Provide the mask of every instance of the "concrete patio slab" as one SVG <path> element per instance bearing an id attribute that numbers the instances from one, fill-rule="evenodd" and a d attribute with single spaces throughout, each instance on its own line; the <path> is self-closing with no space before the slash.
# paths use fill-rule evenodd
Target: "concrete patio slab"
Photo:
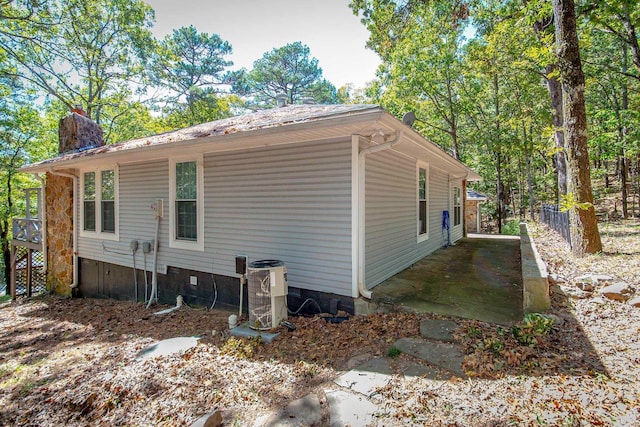
<path id="1" fill-rule="evenodd" d="M 519 238 L 512 236 L 482 236 L 480 237 L 464 238 L 453 246 L 438 250 L 373 289 L 373 301 L 380 306 L 391 306 L 395 309 L 419 312 L 428 312 L 479 320 L 501 324 L 508 324 L 521 321 L 523 317 L 523 293 Z"/>

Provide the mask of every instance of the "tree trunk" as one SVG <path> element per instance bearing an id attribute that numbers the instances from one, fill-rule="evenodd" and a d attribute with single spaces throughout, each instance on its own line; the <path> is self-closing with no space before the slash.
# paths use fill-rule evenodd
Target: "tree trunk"
<path id="1" fill-rule="evenodd" d="M 566 151 L 565 153 L 563 126 L 562 93 L 562 86 L 555 73 L 557 66 L 554 62 L 545 66 L 545 77 L 552 108 L 552 119 L 554 127 L 554 135 L 555 145 L 557 150 L 554 156 L 557 178 L 556 198 L 559 204 L 560 196 L 566 196 L 567 190 Z M 545 16 L 533 23 L 533 29 L 542 43 L 542 37 L 547 34 L 553 21 L 553 16 Z M 524 1 L 525 7 L 529 1 Z"/>
<path id="2" fill-rule="evenodd" d="M 553 0 L 553 4 L 556 27 L 556 42 L 558 61 L 558 66 L 561 76 L 563 96 L 564 128 L 565 139 L 567 148 L 568 184 L 568 193 L 573 195 L 578 205 L 570 208 L 572 250 L 575 254 L 580 256 L 586 253 L 595 253 L 602 250 L 602 246 L 595 213 L 591 183 L 589 158 L 587 144 L 587 125 L 584 92 L 585 82 L 581 64 L 576 26 L 575 9 L 573 0 Z"/>
<path id="3" fill-rule="evenodd" d="M 625 155 L 624 149 L 622 149 L 620 158 L 621 186 L 622 212 L 623 218 L 627 219 L 628 217 L 628 169 L 628 161 Z"/>
<path id="4" fill-rule="evenodd" d="M 562 87 L 560 81 L 554 76 L 546 79 L 546 81 L 551 101 L 552 109 L 552 117 L 554 128 L 554 137 L 556 149 L 555 161 L 557 176 L 557 190 L 558 198 L 567 194 L 567 164 L 563 127 Z M 556 69 L 556 64 L 549 64 L 546 68 L 547 75 L 551 74 Z"/>
<path id="5" fill-rule="evenodd" d="M 13 206 L 12 195 L 12 187 L 11 183 L 13 174 L 9 173 L 7 177 L 7 190 L 6 194 L 7 200 L 6 199 L 8 216 L 3 219 L 0 225 L 0 245 L 1 247 L 4 265 L 4 276 L 7 287 L 9 286 L 11 278 L 11 270 L 13 267 L 11 264 L 11 247 L 9 239 L 9 230 L 10 224 L 9 219 L 13 211 L 12 206 Z"/>
<path id="6" fill-rule="evenodd" d="M 497 206 L 497 217 L 498 234 L 501 234 L 502 230 L 503 203 L 503 186 L 501 176 L 501 156 L 499 152 L 496 155 L 496 184 Z"/>
<path id="7" fill-rule="evenodd" d="M 8 236 L 9 224 L 9 220 L 3 219 L 0 225 L 0 237 L 2 253 L 3 260 L 5 269 L 4 270 L 4 278 L 7 288 L 7 294 L 11 278 L 11 248 L 9 242 Z"/>
<path id="8" fill-rule="evenodd" d="M 531 128 L 529 133 L 527 135 L 526 126 L 523 126 L 523 131 L 524 139 L 526 150 L 526 164 L 527 184 L 527 188 L 529 199 L 529 211 L 531 220 L 535 222 L 535 214 L 534 207 L 535 203 L 534 198 L 534 189 L 532 168 L 533 146 L 533 142 L 528 140 L 533 137 L 532 136 Z"/>
<path id="9" fill-rule="evenodd" d="M 502 181 L 502 159 L 500 149 L 501 151 L 500 145 L 496 151 L 496 178 L 497 200 L 498 228 L 498 233 L 501 234 L 502 230 L 502 221 L 504 214 L 504 187 Z M 493 76 L 494 104 L 495 124 L 495 133 L 496 137 L 494 144 L 497 142 L 500 135 L 500 122 L 499 113 L 500 113 L 498 97 L 498 77 L 496 73 Z"/>
<path id="10" fill-rule="evenodd" d="M 621 180 L 621 188 L 622 210 L 623 218 L 628 219 L 628 205 L 627 201 L 628 195 L 628 189 L 629 163 L 626 158 L 625 147 L 628 129 L 621 113 L 617 112 L 619 124 L 619 131 L 620 141 L 622 146 L 621 151 L 621 162 L 620 166 Z M 629 109 L 629 95 L 628 87 L 623 83 L 622 91 L 621 110 L 624 112 Z M 627 72 L 627 49 L 626 45 L 623 45 L 623 62 L 622 67 L 623 71 Z M 636 48 L 637 46 L 637 39 L 636 41 Z"/>
<path id="11" fill-rule="evenodd" d="M 635 27 L 631 21 L 630 11 L 627 4 L 623 6 L 622 22 L 627 36 L 625 41 L 631 49 L 632 53 L 632 59 L 634 64 L 640 72 L 640 47 L 639 45 Z"/>

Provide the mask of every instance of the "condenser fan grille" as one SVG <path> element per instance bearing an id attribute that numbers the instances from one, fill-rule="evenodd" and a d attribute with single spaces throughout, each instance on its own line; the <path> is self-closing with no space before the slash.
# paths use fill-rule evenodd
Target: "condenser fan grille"
<path id="1" fill-rule="evenodd" d="M 248 288 L 249 324 L 252 329 L 262 329 L 264 330 L 273 328 L 270 274 L 269 269 L 261 269 L 257 270 L 248 270 Z"/>

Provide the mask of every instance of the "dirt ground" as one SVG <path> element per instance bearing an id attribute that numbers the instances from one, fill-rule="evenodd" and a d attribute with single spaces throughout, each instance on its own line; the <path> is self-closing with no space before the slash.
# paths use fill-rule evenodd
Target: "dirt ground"
<path id="1" fill-rule="evenodd" d="M 201 415 L 215 409 L 223 409 L 227 425 L 252 425 L 259 416 L 274 411 L 313 390 L 320 390 L 349 367 L 351 357 L 369 358 L 386 355 L 397 338 L 418 336 L 421 316 L 404 313 L 380 314 L 352 318 L 340 324 L 332 324 L 319 317 L 293 318 L 296 331 L 286 331 L 271 345 L 228 337 L 228 311 L 185 308 L 162 317 L 151 314 L 164 306 L 147 310 L 140 304 L 103 300 L 65 299 L 46 297 L 0 305 L 0 425 L 189 425 Z M 464 367 L 469 377 L 438 380 L 404 376 L 398 371 L 374 398 L 381 409 L 377 425 L 568 425 L 640 425 L 640 309 L 621 302 L 611 301 L 594 292 L 578 300 L 555 293 L 553 297 L 555 322 L 551 333 L 537 336 L 527 346 L 517 342 L 509 329 L 498 325 L 457 319 L 461 326 L 458 332 L 467 353 Z M 605 252 L 576 261 L 563 242 L 543 228 L 535 230 L 536 242 L 552 273 L 566 278 L 566 286 L 574 286 L 573 277 L 586 272 L 608 274 L 640 289 L 640 224 L 632 221 L 601 226 Z M 181 355 L 137 360 L 139 351 L 163 338 L 199 335 L 201 344 Z M 400 354 L 391 364 L 410 358 Z"/>

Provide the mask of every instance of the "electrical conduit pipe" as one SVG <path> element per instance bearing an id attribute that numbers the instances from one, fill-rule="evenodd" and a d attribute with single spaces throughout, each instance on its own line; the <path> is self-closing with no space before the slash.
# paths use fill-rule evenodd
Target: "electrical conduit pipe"
<path id="1" fill-rule="evenodd" d="M 154 248 L 152 278 L 152 285 L 151 294 L 147 304 L 146 308 L 149 308 L 152 302 L 157 302 L 157 268 L 158 246 L 158 239 L 159 233 L 160 221 L 162 214 L 160 206 L 155 206 L 156 224 L 155 236 L 154 243 Z"/>
<path id="2" fill-rule="evenodd" d="M 359 199 L 358 226 L 358 290 L 360 295 L 367 299 L 372 299 L 372 292 L 366 289 L 364 274 L 365 253 L 364 255 L 365 244 L 365 157 L 370 154 L 386 150 L 391 148 L 401 141 L 402 131 L 396 131 L 395 136 L 392 140 L 386 141 L 386 135 L 380 131 L 368 136 L 369 142 L 376 136 L 381 136 L 385 138 L 385 142 L 381 144 L 365 148 L 359 151 L 358 158 L 358 195 Z M 355 139 L 359 144 L 360 135 L 353 135 L 351 140 Z"/>

